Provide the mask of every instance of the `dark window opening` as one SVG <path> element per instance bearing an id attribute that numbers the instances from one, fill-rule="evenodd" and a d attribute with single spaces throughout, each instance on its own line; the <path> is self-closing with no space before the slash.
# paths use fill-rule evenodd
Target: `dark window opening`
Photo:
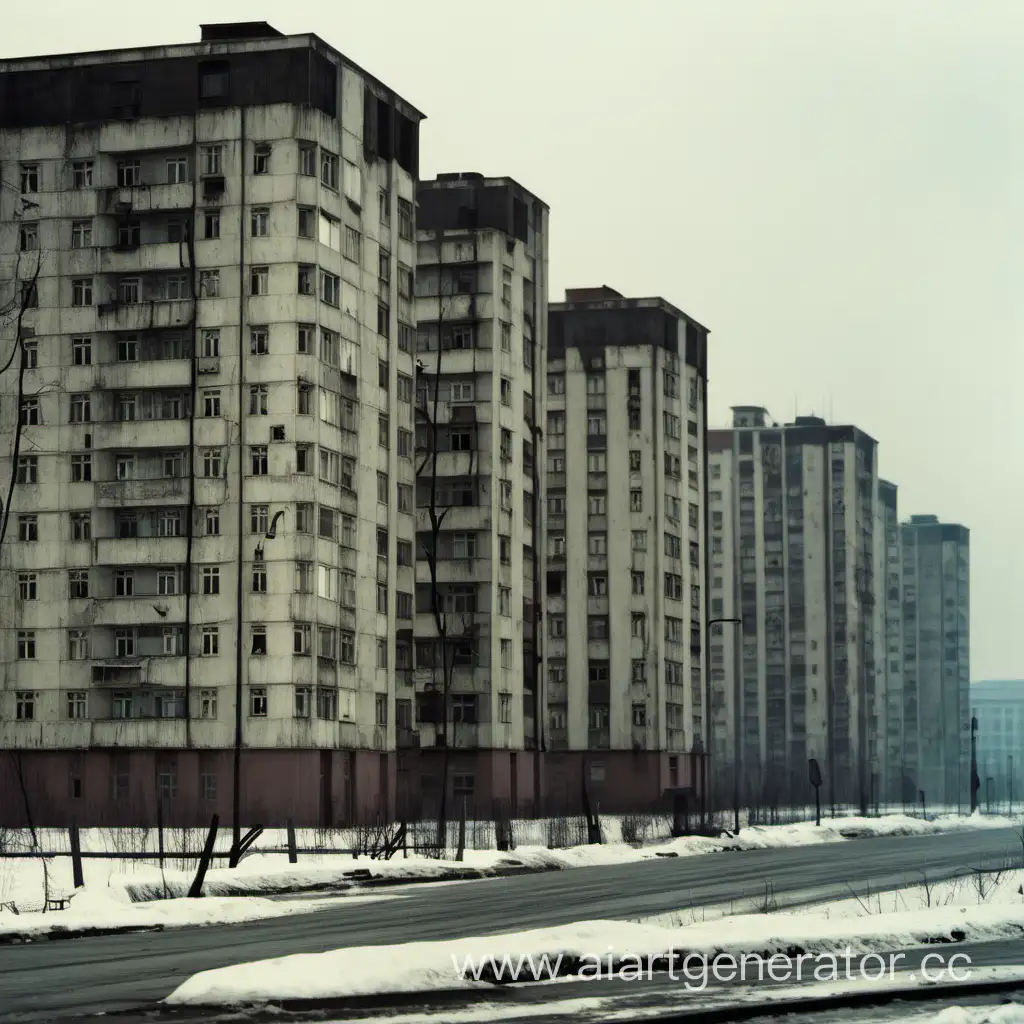
<path id="1" fill-rule="evenodd" d="M 200 100 L 212 102 L 226 101 L 229 95 L 229 87 L 230 67 L 227 61 L 206 61 L 199 64 L 199 94 Z"/>
<path id="2" fill-rule="evenodd" d="M 392 120 L 392 109 L 386 100 L 377 98 L 377 153 L 383 160 L 390 161 L 393 157 L 394 142 Z"/>
<path id="3" fill-rule="evenodd" d="M 117 118 L 138 118 L 141 113 L 141 83 L 137 81 L 119 81 L 112 84 L 112 117 Z"/>

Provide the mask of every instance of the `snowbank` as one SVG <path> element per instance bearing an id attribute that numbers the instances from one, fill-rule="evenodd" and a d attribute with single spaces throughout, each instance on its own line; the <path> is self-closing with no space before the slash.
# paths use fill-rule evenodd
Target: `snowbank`
<path id="1" fill-rule="evenodd" d="M 76 892 L 68 908 L 61 912 L 15 914 L 7 910 L 0 911 L 0 943 L 26 941 L 65 934 L 86 934 L 93 932 L 230 924 L 325 910 L 335 905 L 337 901 L 328 899 L 281 901 L 252 897 L 153 900 L 144 904 L 131 904 L 123 889 L 86 887 Z"/>
<path id="2" fill-rule="evenodd" d="M 776 954 L 855 954 L 903 949 L 928 943 L 1017 938 L 1024 934 L 1024 907 L 985 907 L 940 908 L 860 919 L 834 920 L 820 914 L 743 915 L 676 929 L 636 923 L 597 921 L 511 934 L 387 946 L 341 949 L 318 954 L 301 954 L 202 972 L 182 984 L 166 1001 L 171 1004 L 222 1005 L 288 1000 L 321 1000 L 398 993 L 481 989 L 497 974 L 528 964 L 518 980 L 539 980 L 576 972 L 580 961 L 625 963 L 692 954 L 751 954 L 766 957 Z M 484 967 L 484 974 L 465 971 L 467 957 Z"/>

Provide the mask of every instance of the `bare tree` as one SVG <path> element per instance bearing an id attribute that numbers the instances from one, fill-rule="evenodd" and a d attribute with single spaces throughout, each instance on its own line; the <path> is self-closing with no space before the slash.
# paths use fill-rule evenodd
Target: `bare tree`
<path id="1" fill-rule="evenodd" d="M 0 503 L 0 546 L 6 537 L 14 491 L 17 484 L 18 464 L 21 450 L 22 434 L 21 412 L 25 394 L 25 378 L 28 362 L 24 345 L 24 322 L 27 311 L 36 303 L 38 283 L 42 262 L 40 255 L 36 250 L 36 256 L 30 276 L 26 279 L 21 277 L 23 253 L 19 253 L 14 276 L 15 295 L 0 310 L 0 317 L 4 317 L 4 325 L 13 322 L 14 336 L 10 354 L 5 363 L 0 366 L 0 377 L 17 365 L 17 383 L 15 397 L 13 442 L 11 454 L 11 471 L 5 494 Z"/>
<path id="2" fill-rule="evenodd" d="M 457 647 L 475 634 L 473 624 L 447 610 L 446 589 L 439 581 L 438 567 L 442 529 L 452 505 L 441 497 L 438 472 L 442 432 L 448 425 L 442 422 L 440 395 L 445 351 L 452 343 L 450 331 L 445 328 L 452 314 L 453 282 L 444 262 L 444 233 L 439 229 L 435 234 L 437 297 L 436 342 L 432 368 L 417 360 L 416 401 L 415 409 L 418 431 L 417 450 L 422 457 L 416 468 L 417 481 L 424 482 L 429 531 L 425 539 L 421 536 L 421 549 L 429 570 L 430 608 L 437 636 L 431 658 L 432 679 L 430 692 L 441 699 L 434 704 L 442 723 L 443 754 L 437 828 L 437 848 L 442 852 L 447 845 L 448 789 L 454 733 L 452 720 L 451 697 Z M 475 450 L 470 452 L 469 476 L 475 474 Z"/>

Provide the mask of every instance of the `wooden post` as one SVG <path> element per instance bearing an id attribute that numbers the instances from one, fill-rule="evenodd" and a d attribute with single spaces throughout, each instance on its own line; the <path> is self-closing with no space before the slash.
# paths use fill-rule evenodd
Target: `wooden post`
<path id="1" fill-rule="evenodd" d="M 464 858 L 466 835 L 466 825 L 467 811 L 466 798 L 463 796 L 459 822 L 458 847 L 455 861 L 462 862 Z"/>
<path id="2" fill-rule="evenodd" d="M 295 827 L 293 818 L 289 818 L 287 822 L 287 834 L 288 852 L 289 864 L 297 864 L 297 848 Z"/>
<path id="3" fill-rule="evenodd" d="M 79 831 L 77 823 L 72 823 L 69 830 L 69 837 L 73 871 L 73 880 L 74 888 L 80 888 L 84 886 L 84 881 L 82 860 Z"/>

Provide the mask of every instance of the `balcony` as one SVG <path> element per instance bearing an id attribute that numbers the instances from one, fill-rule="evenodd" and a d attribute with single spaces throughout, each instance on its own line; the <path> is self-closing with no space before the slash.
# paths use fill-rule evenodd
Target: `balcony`
<path id="1" fill-rule="evenodd" d="M 194 303 L 189 299 L 176 299 L 174 300 L 154 300 L 130 304 L 122 304 L 116 301 L 98 304 L 97 309 L 100 330 L 116 331 L 141 332 L 152 329 L 178 327 L 184 327 L 190 323 L 193 315 Z"/>
<path id="2" fill-rule="evenodd" d="M 185 477 L 121 480 L 100 482 L 95 485 L 96 502 L 99 507 L 119 507 L 174 504 L 186 498 L 189 483 Z"/>
<path id="3" fill-rule="evenodd" d="M 186 537 L 167 537 L 153 536 L 141 538 L 101 538 L 96 540 L 95 565 L 109 565 L 180 564 L 185 562 Z"/>
<path id="4" fill-rule="evenodd" d="M 93 624 L 97 626 L 149 628 L 170 623 L 179 623 L 185 620 L 185 596 L 181 594 L 168 596 L 152 594 L 147 596 L 139 595 L 129 598 L 108 598 L 94 601 Z M 131 662 L 146 663 L 152 659 L 139 657 L 135 659 L 119 659 L 125 663 Z M 162 615 L 157 610 L 157 606 L 162 611 Z"/>
<path id="5" fill-rule="evenodd" d="M 138 186 L 133 188 L 107 188 L 103 190 L 102 203 L 103 212 L 123 217 L 133 213 L 142 213 L 160 211 L 189 211 L 193 204 L 194 188 L 192 181 L 173 184 L 159 184 Z"/>
<path id="6" fill-rule="evenodd" d="M 188 388 L 191 383 L 191 369 L 190 360 L 186 358 L 178 359 L 155 359 L 143 361 L 113 363 L 101 365 L 98 369 L 95 380 L 95 389 L 106 390 L 131 391 L 152 388 Z"/>
<path id="7" fill-rule="evenodd" d="M 491 529 L 491 505 L 487 504 L 478 506 L 445 506 L 446 510 L 443 527 L 446 531 L 485 531 Z M 427 531 L 431 530 L 429 513 L 427 508 L 416 508 L 417 531 Z"/>
<path id="8" fill-rule="evenodd" d="M 93 684 L 99 687 L 113 689 L 152 686 L 180 689 L 184 687 L 186 659 L 183 655 L 148 657 L 100 659 L 92 661 Z"/>
<path id="9" fill-rule="evenodd" d="M 188 264 L 186 243 L 171 242 L 160 242 L 144 244 L 116 244 L 100 248 L 100 273 L 115 273 L 182 270 Z"/>
<path id="10" fill-rule="evenodd" d="M 167 420 L 139 420 L 98 422 L 93 425 L 93 445 L 95 449 L 180 449 L 189 447 L 189 424 L 187 419 Z"/>

